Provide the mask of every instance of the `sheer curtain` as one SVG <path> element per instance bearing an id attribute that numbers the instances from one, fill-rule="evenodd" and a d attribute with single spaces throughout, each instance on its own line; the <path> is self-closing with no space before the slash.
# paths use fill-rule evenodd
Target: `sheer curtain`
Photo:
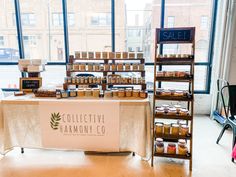
<path id="1" fill-rule="evenodd" d="M 216 106 L 217 89 L 216 85 L 218 77 L 219 78 L 229 81 L 230 65 L 231 65 L 232 57 L 234 54 L 233 49 L 235 45 L 236 33 L 235 31 L 236 27 L 236 11 L 235 13 L 236 7 L 236 0 L 219 0 L 218 4 L 217 15 L 216 28 L 214 46 L 213 64 L 212 71 L 212 82 L 211 86 L 212 102 L 212 112 L 214 111 Z"/>

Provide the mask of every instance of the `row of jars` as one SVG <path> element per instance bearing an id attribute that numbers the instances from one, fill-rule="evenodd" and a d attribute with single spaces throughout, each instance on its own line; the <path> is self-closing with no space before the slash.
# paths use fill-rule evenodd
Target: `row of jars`
<path id="1" fill-rule="evenodd" d="M 141 98 L 147 98 L 148 94 L 147 91 L 143 90 L 135 89 L 127 88 L 125 89 L 119 89 L 105 90 L 104 93 L 104 97 L 107 98 L 117 97 L 122 98 L 126 97 Z"/>
<path id="2" fill-rule="evenodd" d="M 160 135 L 164 134 L 165 135 L 171 135 L 176 136 L 180 135 L 187 136 L 189 135 L 189 126 L 185 124 L 181 124 L 169 123 L 156 122 L 155 125 L 155 133 L 156 135 Z"/>
<path id="3" fill-rule="evenodd" d="M 179 77 L 183 78 L 182 77 L 186 78 L 190 77 L 190 72 L 188 71 L 158 71 L 156 75 L 158 77 Z"/>
<path id="4" fill-rule="evenodd" d="M 131 97 L 138 98 L 147 98 L 148 94 L 147 91 L 137 89 L 131 90 L 133 89 L 119 89 L 105 90 L 103 94 L 99 88 L 92 88 L 94 89 L 88 88 L 77 88 L 79 89 L 63 90 L 57 90 L 56 92 L 56 96 L 59 100 L 60 98 L 77 97 L 89 97 L 100 98 L 98 97 L 112 98 L 112 97 L 117 98 Z"/>
<path id="5" fill-rule="evenodd" d="M 143 57 L 143 53 L 141 52 L 136 53 L 134 52 L 104 52 L 106 51 L 102 52 L 89 52 L 83 51 L 85 52 L 76 51 L 75 54 L 75 58 L 78 59 L 82 58 L 85 59 L 136 59 L 134 58 L 142 59 Z"/>
<path id="6" fill-rule="evenodd" d="M 159 54 L 158 53 L 157 58 L 192 58 L 193 56 L 194 55 L 186 54 L 165 54 L 163 55 Z"/>
<path id="7" fill-rule="evenodd" d="M 70 71 L 144 71 L 145 65 L 140 63 L 110 63 L 106 64 L 90 63 L 75 63 L 73 64 L 68 64 L 67 66 L 67 70 Z"/>
<path id="8" fill-rule="evenodd" d="M 167 96 L 173 96 L 186 97 L 190 97 L 190 95 L 188 91 L 178 90 L 161 89 L 157 89 L 156 91 L 156 95 Z"/>
<path id="9" fill-rule="evenodd" d="M 188 152 L 188 148 L 185 140 L 184 139 L 180 139 L 179 138 L 178 143 L 165 143 L 164 142 L 162 138 L 157 138 L 155 144 L 155 152 L 161 154 L 161 153 L 165 153 L 174 155 L 175 154 L 184 155 L 188 156 L 189 155 Z M 167 147 L 165 147 L 166 145 L 167 144 Z"/>
<path id="10" fill-rule="evenodd" d="M 166 104 L 161 105 L 163 106 L 157 106 L 155 111 L 156 113 L 156 115 L 165 115 L 163 114 L 171 115 L 186 116 L 190 115 L 189 114 L 189 110 L 185 108 L 182 108 L 181 105 L 178 105 L 170 106 Z"/>
<path id="11" fill-rule="evenodd" d="M 64 83 L 71 84 L 100 84 L 104 83 L 111 84 L 145 84 L 145 78 L 143 77 L 124 77 L 116 76 L 98 77 L 90 76 L 86 77 L 84 76 L 80 76 L 78 77 L 65 77 L 64 79 Z"/>

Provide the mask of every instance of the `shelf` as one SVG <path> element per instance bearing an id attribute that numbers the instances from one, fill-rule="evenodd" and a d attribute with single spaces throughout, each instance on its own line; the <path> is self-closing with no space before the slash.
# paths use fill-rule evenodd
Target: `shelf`
<path id="1" fill-rule="evenodd" d="M 164 119 L 169 119 L 184 120 L 192 120 L 193 117 L 189 115 L 190 116 L 186 116 L 174 115 L 166 115 L 168 114 L 158 115 L 156 113 L 155 118 Z"/>
<path id="2" fill-rule="evenodd" d="M 155 98 L 157 100 L 166 100 L 181 101 L 193 101 L 193 99 L 191 96 L 190 98 L 186 97 L 174 96 L 162 96 L 156 95 Z"/>
<path id="3" fill-rule="evenodd" d="M 63 83 L 66 85 L 147 85 L 145 84 L 134 84 L 128 83 L 130 84 L 123 84 L 125 83 L 121 84 L 120 82 L 120 84 L 116 83 L 115 84 L 109 83 L 110 84 L 106 83 L 82 83 L 84 84 L 80 83 L 79 84 L 77 83 Z"/>
<path id="4" fill-rule="evenodd" d="M 189 153 L 185 155 L 174 154 L 160 153 L 154 153 L 154 156 L 163 157 L 170 158 L 183 159 L 190 160 L 191 158 L 191 154 Z"/>
<path id="5" fill-rule="evenodd" d="M 132 60 L 132 61 L 136 60 L 140 60 L 140 61 L 145 59 L 143 58 L 119 58 L 121 59 L 115 58 L 110 59 L 108 58 L 102 58 L 98 59 L 94 58 L 73 58 L 73 60 L 83 60 L 88 61 L 92 60 L 92 61 L 96 60 L 105 61 L 103 60 L 107 61 L 105 60 L 111 60 L 111 61 L 115 60 L 119 61 L 119 60 L 123 61 L 121 60 L 128 60 L 126 61 L 130 60 L 128 61 Z"/>
<path id="6" fill-rule="evenodd" d="M 186 78 L 188 77 L 156 77 L 156 81 L 172 82 L 192 82 L 193 80 L 193 78 L 192 77 Z"/>
<path id="7" fill-rule="evenodd" d="M 163 134 L 156 134 L 155 137 L 157 138 L 161 138 L 165 141 L 172 142 L 178 142 L 179 139 L 185 139 L 189 140 L 193 138 L 192 137 L 191 134 L 187 135 L 188 136 L 180 135 L 175 136 L 177 135 L 170 135 L 172 134 L 167 135 Z"/>
<path id="8" fill-rule="evenodd" d="M 72 70 L 70 71 L 66 71 L 69 72 L 99 72 L 103 73 L 110 72 L 146 72 L 144 70 L 140 71 L 142 70 L 136 71 L 137 70 L 133 71 L 80 71 L 76 70 Z"/>
<path id="9" fill-rule="evenodd" d="M 166 59 L 164 60 L 157 60 L 156 63 L 158 65 L 190 65 L 194 63 L 195 62 L 191 59 L 192 60 L 187 60 L 187 59 L 182 61 L 172 60 Z"/>

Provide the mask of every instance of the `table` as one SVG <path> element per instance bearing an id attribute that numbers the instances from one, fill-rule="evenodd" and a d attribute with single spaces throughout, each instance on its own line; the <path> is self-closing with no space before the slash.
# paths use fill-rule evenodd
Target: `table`
<path id="1" fill-rule="evenodd" d="M 53 99 L 56 100 L 56 98 L 36 98 L 32 95 L 23 96 L 18 97 L 12 96 L 6 98 L 0 101 L 0 153 L 3 154 L 10 150 L 14 147 L 35 148 L 44 148 L 41 141 L 41 130 L 39 116 L 39 103 L 42 101 L 49 101 Z M 119 112 L 120 114 L 120 139 L 119 152 L 125 152 L 129 151 L 134 152 L 144 158 L 149 158 L 151 155 L 151 123 L 152 119 L 151 115 L 151 109 L 149 99 L 145 99 L 134 100 L 130 99 L 123 99 L 119 100 L 120 108 Z M 103 104 L 103 99 L 94 99 L 94 101 L 99 101 Z M 74 101 L 81 101 L 81 99 L 69 98 Z M 58 101 L 64 102 L 64 99 Z M 87 151 L 84 148 L 83 151 Z M 109 101 L 114 101 L 112 100 L 106 100 Z"/>

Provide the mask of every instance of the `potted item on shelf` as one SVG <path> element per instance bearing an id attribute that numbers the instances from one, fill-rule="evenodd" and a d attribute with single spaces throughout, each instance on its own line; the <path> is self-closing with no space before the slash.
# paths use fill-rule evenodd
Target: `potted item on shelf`
<path id="1" fill-rule="evenodd" d="M 129 58 L 128 57 L 128 52 L 123 52 L 122 54 L 122 58 L 125 59 Z"/>
<path id="2" fill-rule="evenodd" d="M 164 131 L 163 127 L 163 123 L 157 122 L 155 124 L 155 133 L 156 135 L 160 135 L 163 134 L 163 129 Z"/>
<path id="3" fill-rule="evenodd" d="M 163 139 L 161 138 L 156 138 L 156 142 L 155 151 L 157 153 L 164 153 L 164 146 Z"/>
<path id="4" fill-rule="evenodd" d="M 96 59 L 100 59 L 101 57 L 101 52 L 95 52 L 95 55 Z"/>
<path id="5" fill-rule="evenodd" d="M 167 149 L 167 153 L 170 154 L 176 154 L 176 144 L 174 143 L 168 143 Z"/>

